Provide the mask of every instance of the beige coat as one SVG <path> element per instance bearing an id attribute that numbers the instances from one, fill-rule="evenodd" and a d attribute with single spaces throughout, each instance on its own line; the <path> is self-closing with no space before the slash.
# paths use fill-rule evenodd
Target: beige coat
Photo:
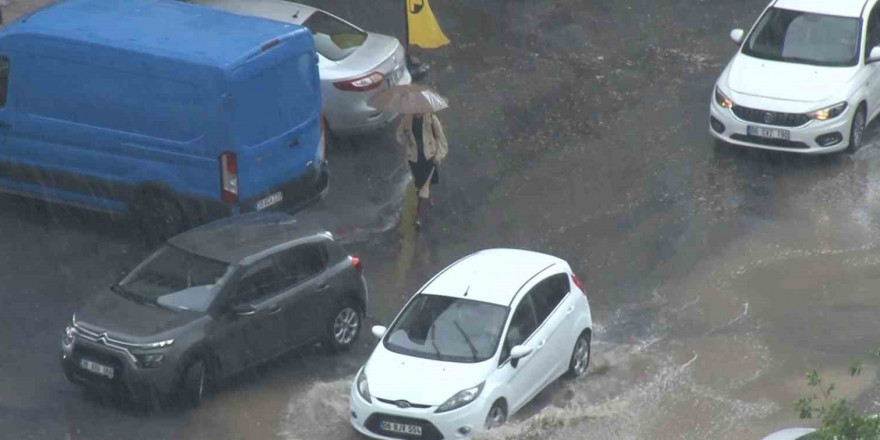
<path id="1" fill-rule="evenodd" d="M 438 118 L 434 115 L 430 113 L 423 114 L 423 136 L 425 157 L 439 166 L 447 155 L 448 151 L 448 143 L 442 126 Z M 401 116 L 401 121 L 397 128 L 396 135 L 397 142 L 405 147 L 407 152 L 406 156 L 408 161 L 414 162 L 418 161 L 418 154 L 416 141 L 412 131 L 413 115 L 406 114 Z"/>

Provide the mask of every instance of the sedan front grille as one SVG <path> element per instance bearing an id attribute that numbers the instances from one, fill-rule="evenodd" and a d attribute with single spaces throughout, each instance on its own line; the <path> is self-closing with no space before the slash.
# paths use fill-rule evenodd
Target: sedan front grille
<path id="1" fill-rule="evenodd" d="M 737 105 L 732 108 L 734 114 L 739 118 L 745 121 L 775 126 L 792 127 L 798 127 L 806 124 L 811 118 L 807 114 L 793 113 L 787 113 L 761 110 Z"/>

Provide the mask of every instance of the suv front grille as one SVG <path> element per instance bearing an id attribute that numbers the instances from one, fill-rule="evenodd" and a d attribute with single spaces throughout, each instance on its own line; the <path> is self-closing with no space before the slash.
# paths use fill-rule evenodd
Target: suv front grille
<path id="1" fill-rule="evenodd" d="M 775 126 L 792 127 L 798 127 L 803 125 L 810 121 L 811 117 L 805 114 L 776 112 L 756 109 L 737 105 L 732 108 L 734 114 L 739 118 L 745 121 Z"/>
<path id="2" fill-rule="evenodd" d="M 426 420 L 413 418 L 396 416 L 382 413 L 374 413 L 368 417 L 365 423 L 365 427 L 372 432 L 381 436 L 407 440 L 421 439 L 426 440 L 443 440 L 443 435 L 433 424 Z M 380 424 L 383 420 L 385 421 L 420 426 L 422 429 L 422 436 L 417 436 L 400 433 L 389 432 L 381 429 Z"/>

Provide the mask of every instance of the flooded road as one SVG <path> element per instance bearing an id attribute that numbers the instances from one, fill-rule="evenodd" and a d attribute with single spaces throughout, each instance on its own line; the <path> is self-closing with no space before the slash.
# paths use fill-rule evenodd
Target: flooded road
<path id="1" fill-rule="evenodd" d="M 806 424 L 796 419 L 792 401 L 809 393 L 803 374 L 814 368 L 837 384 L 840 394 L 863 400 L 870 395 L 878 371 L 869 368 L 856 380 L 845 376 L 851 361 L 880 341 L 880 227 L 880 124 L 871 124 L 865 147 L 854 156 L 804 157 L 714 145 L 707 132 L 707 108 L 714 81 L 734 50 L 726 35 L 732 27 L 748 27 L 765 5 L 764 1 L 550 1 L 486 3 L 436 0 L 432 6 L 454 45 L 423 55 L 433 64 L 429 82 L 447 95 L 455 106 L 439 115 L 450 133 L 450 154 L 436 190 L 432 224 L 420 234 L 412 229 L 414 196 L 388 133 L 341 146 L 330 154 L 333 183 L 328 202 L 311 211 L 344 232 L 350 249 L 364 260 L 372 297 L 371 320 L 387 325 L 410 295 L 433 274 L 462 256 L 487 247 L 516 247 L 552 253 L 568 260 L 586 285 L 596 323 L 591 373 L 581 380 L 556 382 L 488 439 L 538 439 L 759 439 L 773 430 Z M 146 412 L 87 395 L 65 381 L 57 365 L 59 337 L 77 303 L 149 251 L 124 234 L 124 223 L 85 214 L 35 207 L 6 196 L 0 200 L 0 263 L 0 343 L 0 427 L 13 438 L 130 439 L 360 439 L 348 425 L 348 389 L 376 341 L 364 333 L 354 351 L 330 357 L 308 347 L 225 383 L 201 408 L 188 412 Z M 312 1 L 371 30 L 401 36 L 393 1 L 362 8 L 346 1 Z"/>

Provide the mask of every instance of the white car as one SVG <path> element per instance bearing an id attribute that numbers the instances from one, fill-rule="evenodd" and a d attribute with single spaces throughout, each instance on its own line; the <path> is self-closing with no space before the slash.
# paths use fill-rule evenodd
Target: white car
<path id="1" fill-rule="evenodd" d="M 369 97 L 381 88 L 412 83 L 412 79 L 406 65 L 404 48 L 396 38 L 380 34 L 367 32 L 344 20 L 324 11 L 308 6 L 281 0 L 186 0 L 192 3 L 199 4 L 241 14 L 257 16 L 304 26 L 312 32 L 318 54 L 322 96 L 324 101 L 325 122 L 332 133 L 339 135 L 353 135 L 377 130 L 393 121 L 397 114 L 378 111 L 367 104 Z"/>
<path id="2" fill-rule="evenodd" d="M 785 429 L 772 434 L 764 438 L 763 440 L 813 440 L 819 438 L 811 435 L 817 431 L 815 429 L 807 428 L 792 428 L 790 429 Z"/>
<path id="3" fill-rule="evenodd" d="M 372 334 L 382 339 L 353 382 L 350 394 L 350 420 L 356 430 L 370 437 L 384 439 L 466 439 L 483 430 L 498 427 L 546 386 L 564 374 L 576 377 L 584 375 L 589 368 L 592 321 L 589 304 L 582 285 L 566 262 L 556 257 L 522 250 L 494 249 L 471 254 L 446 268 L 427 283 L 414 295 L 388 328 L 375 326 Z"/>
<path id="4" fill-rule="evenodd" d="M 773 0 L 747 35 L 742 29 L 734 29 L 729 36 L 741 47 L 719 77 L 710 104 L 710 133 L 725 143 L 766 149 L 810 154 L 857 150 L 862 144 L 866 125 L 880 112 L 880 23 L 877 0 Z"/>

